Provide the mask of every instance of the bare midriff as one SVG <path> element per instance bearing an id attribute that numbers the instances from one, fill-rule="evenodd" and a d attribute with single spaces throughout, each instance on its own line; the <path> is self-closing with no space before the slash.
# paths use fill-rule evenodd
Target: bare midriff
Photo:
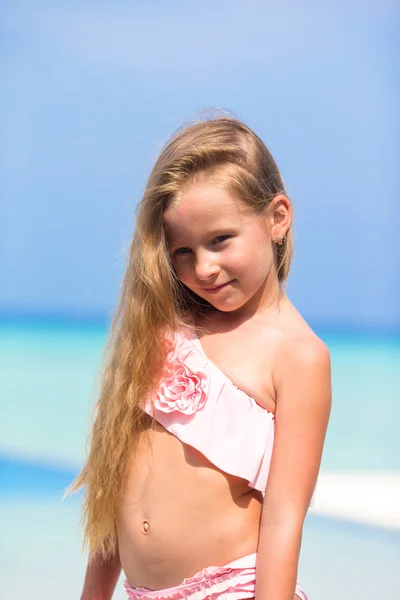
<path id="1" fill-rule="evenodd" d="M 139 444 L 129 468 L 127 484 L 117 519 L 117 529 L 121 564 L 131 587 L 143 587 L 155 590 L 179 585 L 182 580 L 211 565 L 221 566 L 246 555 L 257 551 L 259 525 L 263 498 L 262 493 L 250 488 L 247 481 L 237 477 L 228 475 L 214 466 L 199 452 L 158 425 L 140 435 Z"/>

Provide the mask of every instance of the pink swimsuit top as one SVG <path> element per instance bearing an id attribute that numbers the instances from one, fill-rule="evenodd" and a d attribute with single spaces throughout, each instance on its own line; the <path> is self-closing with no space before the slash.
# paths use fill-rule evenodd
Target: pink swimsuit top
<path id="1" fill-rule="evenodd" d="M 144 410 L 181 441 L 193 447 L 203 454 L 209 461 L 224 472 L 247 480 L 250 487 L 265 492 L 272 453 L 274 436 L 275 415 L 263 407 L 237 386 L 206 356 L 194 329 L 188 327 L 175 334 L 165 376 L 153 397 L 145 402 Z"/>

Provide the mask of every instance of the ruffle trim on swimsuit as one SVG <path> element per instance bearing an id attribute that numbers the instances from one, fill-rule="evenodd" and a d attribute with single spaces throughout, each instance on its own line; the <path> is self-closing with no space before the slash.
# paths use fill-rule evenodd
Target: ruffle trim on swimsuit
<path id="1" fill-rule="evenodd" d="M 177 586 L 159 590 L 152 590 L 142 587 L 132 588 L 126 580 L 124 585 L 130 600 L 181 600 L 185 599 L 192 600 L 242 600 L 255 597 L 256 561 L 257 554 L 253 553 L 242 557 L 224 566 L 211 566 L 203 569 L 191 577 L 186 578 Z M 303 600 L 308 600 L 307 596 L 297 580 L 295 593 Z"/>
<path id="2" fill-rule="evenodd" d="M 155 395 L 146 401 L 144 409 L 169 431 L 185 443 L 199 450 L 211 463 L 226 473 L 240 477 L 248 481 L 250 486 L 263 492 L 265 491 L 271 458 L 274 438 L 274 424 L 275 416 L 234 384 L 200 349 L 190 329 L 177 333 L 169 358 L 165 376 Z"/>
<path id="3" fill-rule="evenodd" d="M 230 600 L 241 600 L 254 597 L 255 589 L 255 579 L 254 568 L 234 569 L 227 567 L 207 567 L 193 576 L 183 580 L 179 586 L 153 591 L 142 587 L 132 588 L 125 581 L 125 587 L 130 600 L 179 600 L 186 599 L 190 600 L 221 599 L 226 598 Z"/>
<path id="4" fill-rule="evenodd" d="M 275 415 L 259 404 L 245 392 L 239 388 L 207 357 L 193 328 L 189 326 L 172 336 L 167 335 L 171 348 L 164 378 L 154 396 L 146 400 L 144 410 L 184 443 L 193 447 L 203 454 L 209 461 L 224 472 L 247 480 L 250 487 L 265 492 L 272 454 L 274 438 Z M 314 504 L 315 490 L 310 505 Z"/>

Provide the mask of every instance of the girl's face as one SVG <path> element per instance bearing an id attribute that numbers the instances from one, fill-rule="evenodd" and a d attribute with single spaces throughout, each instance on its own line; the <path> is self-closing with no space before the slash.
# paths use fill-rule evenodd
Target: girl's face
<path id="1" fill-rule="evenodd" d="M 242 203 L 211 183 L 189 186 L 164 212 L 164 221 L 171 260 L 177 275 L 185 286 L 207 301 L 220 311 L 228 312 L 240 309 L 256 294 L 264 289 L 269 274 L 274 263 L 274 257 L 270 231 L 271 223 L 266 216 L 259 215 L 247 209 Z"/>

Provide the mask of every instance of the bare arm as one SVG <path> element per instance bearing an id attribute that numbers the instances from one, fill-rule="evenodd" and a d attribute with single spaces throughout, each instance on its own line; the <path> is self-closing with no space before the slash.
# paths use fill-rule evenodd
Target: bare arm
<path id="1" fill-rule="evenodd" d="M 321 340 L 309 336 L 292 343 L 281 350 L 274 371 L 274 383 L 277 393 L 275 435 L 273 453 L 261 520 L 256 570 L 256 600 L 294 600 L 303 525 L 318 475 L 331 406 L 331 375 L 329 351 Z"/>
<path id="2" fill-rule="evenodd" d="M 105 561 L 99 556 L 95 557 L 88 563 L 81 600 L 111 600 L 116 585 L 121 572 L 121 565 L 118 555 Z"/>

